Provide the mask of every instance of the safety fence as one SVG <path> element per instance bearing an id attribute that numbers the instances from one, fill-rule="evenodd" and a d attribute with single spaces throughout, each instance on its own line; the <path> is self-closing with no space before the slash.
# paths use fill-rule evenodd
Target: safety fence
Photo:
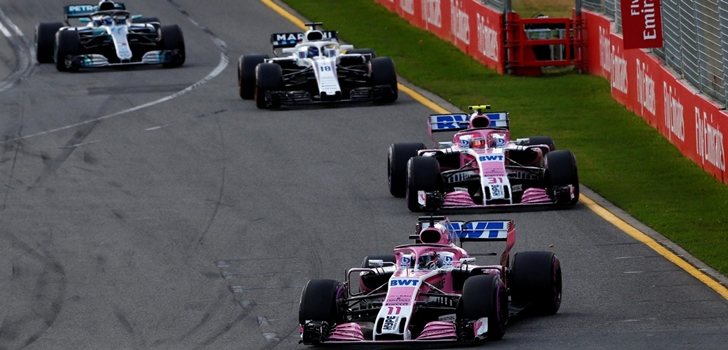
<path id="1" fill-rule="evenodd" d="M 560 40 L 570 40 L 573 50 L 558 49 L 584 72 L 601 76 L 609 81 L 613 98 L 641 117 L 658 131 L 686 156 L 719 180 L 728 183 L 725 156 L 728 140 L 723 134 L 728 128 L 728 113 L 725 109 L 725 70 L 728 45 L 728 0 L 662 0 L 664 47 L 655 50 L 625 49 L 622 35 L 619 0 L 575 0 L 576 9 L 572 24 L 555 31 L 564 34 Z M 529 68 L 534 59 L 538 60 L 538 45 L 558 46 L 565 44 L 552 38 L 524 43 L 534 35 L 538 36 L 544 28 L 534 28 L 532 20 L 520 20 L 517 14 L 510 12 L 510 0 L 495 1 L 471 0 L 376 0 L 382 5 L 419 28 L 429 31 L 452 44 L 489 67 L 503 74 Z M 553 64 L 553 51 L 546 63 Z"/>
<path id="2" fill-rule="evenodd" d="M 686 80 L 701 92 L 713 98 L 725 107 L 728 106 L 727 86 L 728 78 L 728 23 L 728 0 L 661 0 L 661 9 L 663 29 L 663 47 L 652 51 L 653 54 L 662 59 L 665 65 L 671 68 L 677 76 Z M 616 33 L 622 33 L 620 0 L 582 0 L 583 9 L 602 14 L 613 20 Z"/>

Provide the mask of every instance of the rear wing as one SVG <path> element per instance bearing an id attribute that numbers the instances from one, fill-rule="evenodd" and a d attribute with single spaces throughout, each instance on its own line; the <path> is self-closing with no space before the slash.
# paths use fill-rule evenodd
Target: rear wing
<path id="1" fill-rule="evenodd" d="M 506 241 L 515 239 L 515 225 L 513 220 L 481 220 L 459 221 L 451 221 L 443 216 L 423 216 L 418 218 L 415 235 L 410 235 L 410 239 L 417 239 L 420 231 L 437 223 L 445 225 L 450 232 L 461 242 L 470 241 Z"/>
<path id="2" fill-rule="evenodd" d="M 470 115 L 463 113 L 455 113 L 453 114 L 431 114 L 429 117 L 429 124 L 430 132 L 450 132 L 464 130 L 468 128 L 470 120 Z M 509 128 L 509 114 L 506 112 L 491 112 L 483 114 L 488 117 L 490 122 L 488 128 Z"/>
<path id="3" fill-rule="evenodd" d="M 271 35 L 270 40 L 273 49 L 277 49 L 295 47 L 296 45 L 304 40 L 306 33 L 300 32 L 286 32 L 284 33 L 275 33 Z M 339 39 L 336 31 L 321 30 L 323 31 L 316 31 L 321 33 L 322 38 L 317 40 L 335 40 Z"/>
<path id="4" fill-rule="evenodd" d="M 450 221 L 449 229 L 458 237 L 461 242 L 472 241 L 507 241 L 511 236 L 515 237 L 515 228 L 512 220 L 473 220 L 471 221 Z"/>
<path id="5" fill-rule="evenodd" d="M 64 6 L 64 15 L 66 20 L 73 18 L 81 18 L 88 17 L 94 13 L 98 12 L 98 6 L 91 4 L 76 4 Z M 116 2 L 115 5 L 115 10 L 126 10 L 125 4 Z"/>

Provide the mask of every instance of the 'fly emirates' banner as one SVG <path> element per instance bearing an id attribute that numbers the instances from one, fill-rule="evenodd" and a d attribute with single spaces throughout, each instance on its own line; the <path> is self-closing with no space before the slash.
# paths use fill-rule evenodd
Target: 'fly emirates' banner
<path id="1" fill-rule="evenodd" d="M 624 43 L 624 49 L 645 48 L 651 48 L 662 47 L 662 26 L 660 8 L 660 0 L 621 0 L 621 8 L 622 28 Z"/>

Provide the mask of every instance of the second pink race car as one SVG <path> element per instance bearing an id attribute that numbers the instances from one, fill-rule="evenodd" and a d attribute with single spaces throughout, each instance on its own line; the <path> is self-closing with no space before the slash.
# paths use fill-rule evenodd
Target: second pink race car
<path id="1" fill-rule="evenodd" d="M 388 154 L 388 177 L 390 193 L 396 197 L 406 197 L 408 208 L 412 211 L 426 211 L 444 209 L 479 208 L 500 208 L 510 206 L 571 206 L 579 201 L 579 184 L 576 160 L 572 152 L 565 150 L 557 150 L 552 137 L 540 136 L 513 139 L 509 129 L 509 115 L 505 112 L 489 112 L 490 105 L 469 106 L 473 113 L 433 114 L 428 119 L 429 130 L 436 147 L 427 148 L 421 143 L 396 143 L 390 146 Z M 437 142 L 434 135 L 446 132 L 455 133 L 449 141 Z"/>

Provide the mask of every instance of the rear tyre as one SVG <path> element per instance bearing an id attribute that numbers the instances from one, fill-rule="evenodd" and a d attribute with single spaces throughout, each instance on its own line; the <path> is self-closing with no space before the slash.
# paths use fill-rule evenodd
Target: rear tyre
<path id="1" fill-rule="evenodd" d="M 520 252 L 515 254 L 509 282 L 513 303 L 519 306 L 527 306 L 538 313 L 549 315 L 555 314 L 560 307 L 562 295 L 562 280 L 560 262 L 554 253 L 545 251 L 533 251 L 529 252 Z"/>
<path id="2" fill-rule="evenodd" d="M 390 145 L 388 152 L 388 160 L 387 164 L 388 170 L 388 180 L 389 190 L 392 196 L 399 198 L 403 198 L 406 194 L 407 178 L 407 163 L 409 159 L 417 155 L 417 151 L 425 148 L 425 145 L 421 143 L 398 143 Z"/>
<path id="3" fill-rule="evenodd" d="M 259 55 L 240 55 L 238 62 L 238 78 L 239 96 L 245 100 L 251 100 L 255 97 L 256 79 L 255 69 L 257 65 L 264 62 L 264 60 L 268 58 L 268 55 Z"/>
<path id="4" fill-rule="evenodd" d="M 161 27 L 161 37 L 162 37 L 160 45 L 162 50 L 171 51 L 171 56 L 167 62 L 163 63 L 163 67 L 172 68 L 182 66 L 186 59 L 186 52 L 183 34 L 181 28 L 177 25 L 167 25 Z"/>
<path id="5" fill-rule="evenodd" d="M 398 97 L 398 91 L 397 78 L 394 64 L 390 57 L 377 57 L 371 60 L 371 73 L 372 85 L 375 87 L 389 87 L 389 91 L 382 92 L 375 97 L 375 102 L 377 103 L 386 104 L 395 102 Z"/>
<path id="6" fill-rule="evenodd" d="M 484 317 L 488 317 L 488 330 L 485 337 L 489 340 L 499 340 L 504 336 L 506 328 L 508 316 L 508 299 L 505 285 L 499 277 L 494 275 L 478 275 L 470 277 L 466 280 L 463 286 L 463 292 L 458 309 L 460 313 L 460 317 L 465 320 L 474 321 Z"/>
<path id="7" fill-rule="evenodd" d="M 328 279 L 313 279 L 308 282 L 304 288 L 301 296 L 299 312 L 299 324 L 303 325 L 307 321 L 324 321 L 332 325 L 343 319 L 343 300 L 345 297 L 345 288 L 343 284 L 337 281 Z"/>
<path id="8" fill-rule="evenodd" d="M 56 32 L 56 39 L 55 60 L 57 71 L 77 71 L 79 67 L 75 57 L 81 53 L 81 47 L 80 38 L 78 32 L 74 30 L 65 30 Z"/>
<path id="9" fill-rule="evenodd" d="M 56 34 L 61 27 L 63 27 L 63 23 L 57 22 L 53 23 L 41 23 L 36 26 L 35 34 L 36 52 L 36 56 L 38 63 L 42 64 L 45 63 L 53 63 L 54 59 L 55 40 Z"/>
<path id="10" fill-rule="evenodd" d="M 423 211 L 423 209 L 418 201 L 418 191 L 432 192 L 440 189 L 442 181 L 439 164 L 435 158 L 429 157 L 417 156 L 409 159 L 407 166 L 407 183 L 406 198 L 408 207 L 410 211 L 415 212 Z"/>
<path id="11" fill-rule="evenodd" d="M 573 186 L 573 198 L 568 198 L 564 199 L 558 198 L 554 198 L 558 204 L 573 205 L 577 203 L 579 198 L 579 182 L 576 162 L 575 157 L 571 151 L 565 150 L 558 150 L 547 153 L 544 161 L 546 169 L 546 178 L 547 190 L 551 196 L 557 188 L 569 185 Z"/>
<path id="12" fill-rule="evenodd" d="M 278 107 L 280 104 L 271 95 L 271 98 L 267 98 L 268 92 L 278 90 L 282 87 L 282 70 L 279 65 L 272 63 L 259 63 L 256 68 L 256 78 L 255 99 L 257 108 L 262 109 L 269 107 L 274 108 Z"/>

